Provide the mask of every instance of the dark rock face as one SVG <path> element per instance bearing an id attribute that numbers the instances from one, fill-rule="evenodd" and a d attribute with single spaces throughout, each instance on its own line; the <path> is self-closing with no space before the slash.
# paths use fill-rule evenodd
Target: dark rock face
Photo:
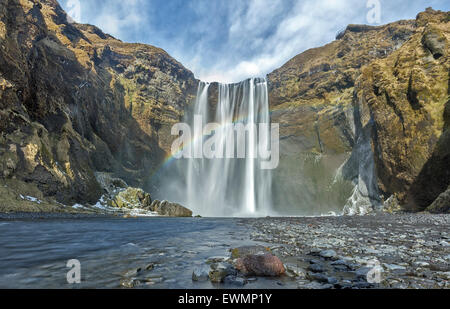
<path id="1" fill-rule="evenodd" d="M 195 95 L 197 84 L 193 74 L 159 48 L 140 44 L 127 44 L 115 39 L 92 26 L 69 23 L 65 13 L 55 0 L 29 1 L 5 0 L 0 3 L 0 161 L 1 177 L 35 184 L 45 197 L 65 204 L 84 203 L 95 203 L 103 192 L 95 178 L 94 171 L 111 172 L 133 186 L 143 187 L 150 191 L 154 190 L 148 177 L 157 167 L 163 158 L 170 142 L 170 125 L 180 120 L 184 112 L 184 108 Z"/>

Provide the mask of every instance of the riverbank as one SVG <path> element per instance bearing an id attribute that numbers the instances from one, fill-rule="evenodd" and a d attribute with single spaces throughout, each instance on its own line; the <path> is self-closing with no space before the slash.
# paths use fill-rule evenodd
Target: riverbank
<path id="1" fill-rule="evenodd" d="M 68 285 L 65 280 L 66 269 L 64 264 L 70 259 L 79 259 L 83 270 L 81 287 L 92 288 L 102 287 L 119 288 L 181 288 L 314 289 L 441 288 L 450 288 L 450 215 L 412 214 L 378 214 L 365 216 L 341 217 L 257 218 L 124 218 L 114 215 L 100 214 L 20 213 L 0 214 L 1 246 L 5 248 L 0 255 L 0 261 L 4 267 L 0 271 L 5 279 L 0 282 L 1 287 L 17 287 L 44 288 L 55 287 L 72 288 L 77 286 Z M 215 283 L 207 280 L 193 281 L 193 272 L 210 267 L 211 261 L 226 264 L 233 260 L 234 249 L 244 246 L 259 246 L 279 258 L 287 271 L 282 276 L 270 278 L 254 276 L 246 277 L 241 274 L 234 280 Z"/>
<path id="2" fill-rule="evenodd" d="M 450 215 L 412 214 L 374 214 L 366 216 L 319 217 L 303 218 L 279 218 L 245 219 L 245 224 L 254 228 L 250 236 L 253 241 L 271 243 L 273 252 L 289 267 L 295 269 L 298 288 L 450 288 Z"/>

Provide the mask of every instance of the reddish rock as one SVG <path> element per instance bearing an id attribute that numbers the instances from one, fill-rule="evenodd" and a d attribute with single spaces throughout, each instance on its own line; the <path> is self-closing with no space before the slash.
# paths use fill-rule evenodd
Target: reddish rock
<path id="1" fill-rule="evenodd" d="M 285 273 L 285 269 L 283 264 L 279 258 L 269 253 L 264 254 L 248 255 L 242 258 L 237 259 L 235 268 L 245 275 L 276 277 L 281 275 Z"/>

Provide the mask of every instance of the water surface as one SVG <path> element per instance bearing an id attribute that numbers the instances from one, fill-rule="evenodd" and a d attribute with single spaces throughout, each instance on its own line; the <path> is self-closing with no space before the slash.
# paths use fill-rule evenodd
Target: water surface
<path id="1" fill-rule="evenodd" d="M 25 219 L 0 221 L 0 288 L 119 288 L 121 280 L 128 271 L 154 263 L 155 267 L 150 274 L 157 279 L 155 284 L 143 287 L 148 288 L 216 288 L 227 287 L 222 285 L 214 285 L 208 282 L 198 283 L 191 280 L 193 268 L 197 265 L 202 265 L 208 257 L 229 255 L 229 248 L 256 243 L 249 240 L 249 229 L 238 219 L 174 218 L 143 218 L 133 219 L 111 218 L 88 218 L 66 219 L 47 219 L 31 220 Z M 69 270 L 65 265 L 69 259 L 78 259 L 81 264 L 82 284 L 72 285 L 67 283 L 66 275 Z M 280 288 L 281 280 L 259 278 L 256 282 L 249 284 L 245 288 Z"/>

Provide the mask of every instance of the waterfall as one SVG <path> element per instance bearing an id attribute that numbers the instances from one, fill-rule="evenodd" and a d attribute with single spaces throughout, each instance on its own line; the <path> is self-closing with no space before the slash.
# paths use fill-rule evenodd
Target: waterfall
<path id="1" fill-rule="evenodd" d="M 218 96 L 216 105 L 209 101 L 212 92 L 210 83 L 200 82 L 195 105 L 185 120 L 193 130 L 192 140 L 187 150 L 193 154 L 193 158 L 181 158 L 177 164 L 179 178 L 176 185 L 172 184 L 179 201 L 196 213 L 205 216 L 263 216 L 271 214 L 272 171 L 259 168 L 262 159 L 257 153 L 268 151 L 270 135 L 270 121 L 267 80 L 263 79 L 250 79 L 237 84 L 218 84 L 217 89 Z M 215 144 L 213 149 L 217 152 L 214 158 L 204 158 L 201 148 L 207 146 L 207 141 L 211 136 L 198 128 L 200 121 L 203 126 L 213 123 Z M 235 130 L 237 123 L 248 128 L 244 140 L 240 139 Z M 262 130 L 267 130 L 262 133 L 260 123 L 266 125 Z M 245 144 L 245 153 L 241 150 Z"/>

